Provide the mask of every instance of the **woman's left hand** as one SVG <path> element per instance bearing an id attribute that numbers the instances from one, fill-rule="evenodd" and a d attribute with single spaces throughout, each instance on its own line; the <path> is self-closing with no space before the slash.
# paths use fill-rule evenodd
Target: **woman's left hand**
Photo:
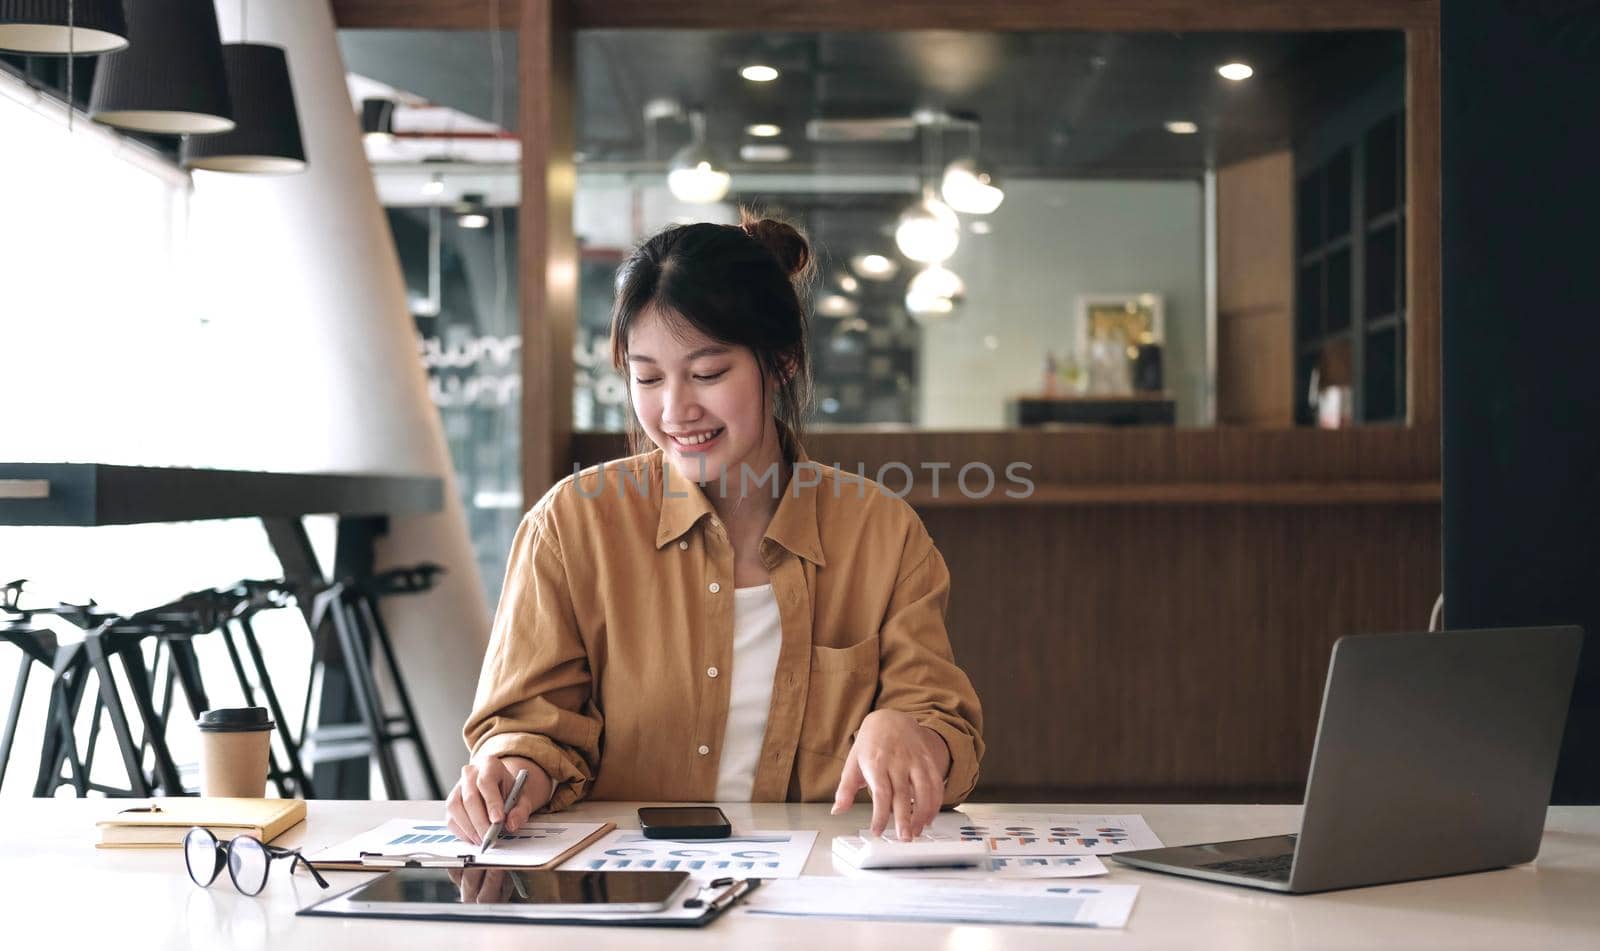
<path id="1" fill-rule="evenodd" d="M 893 813 L 897 836 L 902 840 L 917 837 L 940 810 L 944 795 L 944 779 L 951 762 L 950 752 L 940 735 L 919 723 L 909 714 L 891 710 L 876 710 L 865 717 L 846 760 L 832 811 L 835 815 L 850 807 L 857 791 L 864 786 L 870 789 L 873 806 L 871 834 L 881 835 Z"/>

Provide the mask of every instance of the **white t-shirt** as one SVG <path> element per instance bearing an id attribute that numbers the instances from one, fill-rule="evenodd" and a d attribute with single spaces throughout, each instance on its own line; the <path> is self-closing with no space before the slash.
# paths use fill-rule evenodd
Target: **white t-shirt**
<path id="1" fill-rule="evenodd" d="M 736 589 L 733 631 L 732 669 L 729 675 L 729 706 L 721 752 L 715 796 L 715 801 L 750 801 L 769 714 L 773 685 L 781 647 L 781 629 L 778 602 L 770 584 L 754 587 Z"/>

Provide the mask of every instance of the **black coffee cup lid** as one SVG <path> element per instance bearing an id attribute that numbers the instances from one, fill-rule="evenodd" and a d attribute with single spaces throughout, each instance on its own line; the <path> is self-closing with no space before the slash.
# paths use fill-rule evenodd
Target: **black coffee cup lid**
<path id="1" fill-rule="evenodd" d="M 262 707 L 245 707 L 241 708 L 222 708 L 204 711 L 196 723 L 200 730 L 208 732 L 241 732 L 267 730 L 273 729 L 274 723 L 269 717 L 268 709 Z"/>

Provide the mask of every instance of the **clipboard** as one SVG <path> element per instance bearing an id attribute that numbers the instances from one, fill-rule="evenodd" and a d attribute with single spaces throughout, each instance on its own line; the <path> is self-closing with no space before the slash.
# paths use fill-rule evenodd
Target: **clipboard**
<path id="1" fill-rule="evenodd" d="M 574 911 L 571 907 L 542 910 L 536 905 L 448 905 L 416 910 L 393 909 L 383 910 L 357 906 L 349 897 L 374 883 L 364 883 L 297 911 L 296 916 L 317 917 L 561 925 L 580 925 L 699 928 L 709 924 L 760 886 L 763 880 L 722 878 L 707 882 L 689 882 L 687 893 L 679 893 L 668 908 L 647 912 Z M 384 876 L 429 874 L 419 870 L 396 870 Z"/>
<path id="2" fill-rule="evenodd" d="M 385 871 L 404 868 L 418 869 L 429 868 L 457 869 L 470 868 L 490 868 L 512 870 L 554 869 L 613 830 L 615 822 L 600 822 L 594 829 L 554 856 L 542 862 L 514 863 L 497 862 L 485 864 L 475 852 L 444 853 L 424 850 L 390 852 L 359 848 L 356 844 L 371 832 L 349 841 L 331 846 L 306 857 L 320 870 L 367 871 Z M 349 846 L 348 855 L 340 855 L 345 846 Z M 554 824 L 535 822 L 532 826 Z"/>

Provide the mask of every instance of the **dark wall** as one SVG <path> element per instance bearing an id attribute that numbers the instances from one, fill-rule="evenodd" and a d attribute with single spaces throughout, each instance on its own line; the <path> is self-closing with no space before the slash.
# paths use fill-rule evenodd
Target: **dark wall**
<path id="1" fill-rule="evenodd" d="M 1453 628 L 1576 622 L 1589 632 L 1556 778 L 1555 802 L 1600 802 L 1600 3 L 1595 0 L 1449 0 L 1441 5 L 1443 188 L 1443 550 L 1447 624 Z"/>

